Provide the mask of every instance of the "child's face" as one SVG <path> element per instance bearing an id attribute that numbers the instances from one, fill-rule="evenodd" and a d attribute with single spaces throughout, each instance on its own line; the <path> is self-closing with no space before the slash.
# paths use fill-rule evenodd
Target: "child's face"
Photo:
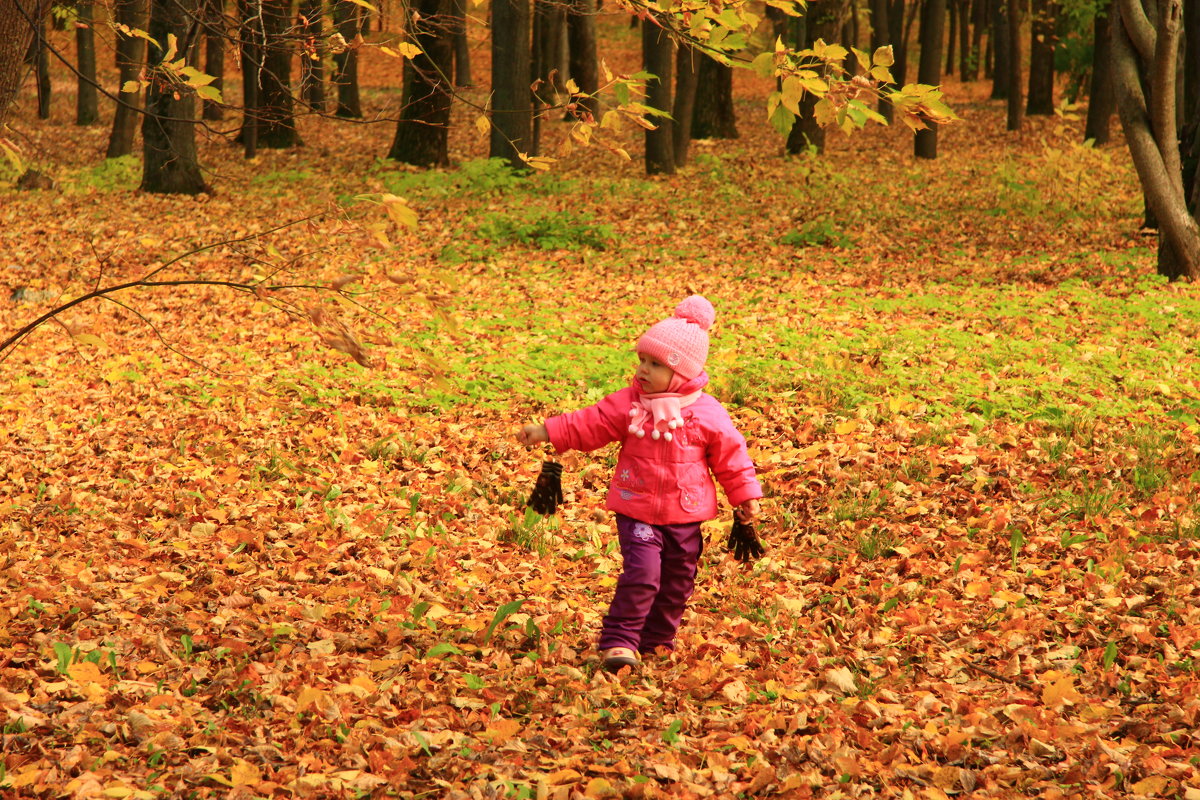
<path id="1" fill-rule="evenodd" d="M 643 392 L 651 394 L 667 392 L 674 375 L 674 370 L 649 355 L 638 352 L 639 364 L 635 374 L 635 378 Z"/>

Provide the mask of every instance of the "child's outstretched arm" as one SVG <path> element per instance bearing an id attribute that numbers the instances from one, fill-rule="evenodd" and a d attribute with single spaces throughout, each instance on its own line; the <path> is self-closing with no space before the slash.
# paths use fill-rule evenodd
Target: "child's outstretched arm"
<path id="1" fill-rule="evenodd" d="M 523 426 L 516 434 L 516 438 L 519 443 L 526 446 L 532 446 L 550 441 L 546 425 L 537 423 L 531 423 Z"/>

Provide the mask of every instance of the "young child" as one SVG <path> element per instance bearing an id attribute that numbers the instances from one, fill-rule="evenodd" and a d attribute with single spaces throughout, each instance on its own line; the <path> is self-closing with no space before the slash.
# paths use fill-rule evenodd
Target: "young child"
<path id="1" fill-rule="evenodd" d="M 652 326 L 636 343 L 639 363 L 630 386 L 607 396 L 593 406 L 522 427 L 516 439 L 527 446 L 549 441 L 557 452 L 593 450 L 616 440 L 623 444 L 607 496 L 607 508 L 615 512 L 623 565 L 613 601 L 603 623 L 599 646 L 604 667 L 611 671 L 639 664 L 639 654 L 653 653 L 657 648 L 673 649 L 676 632 L 693 589 L 703 542 L 699 523 L 717 517 L 717 497 L 710 473 L 714 474 L 740 519 L 747 522 L 759 515 L 762 492 L 744 440 L 719 402 L 701 390 L 709 381 L 704 369 L 709 347 L 708 331 L 716 315 L 710 301 L 694 294 L 677 305 L 673 316 Z"/>

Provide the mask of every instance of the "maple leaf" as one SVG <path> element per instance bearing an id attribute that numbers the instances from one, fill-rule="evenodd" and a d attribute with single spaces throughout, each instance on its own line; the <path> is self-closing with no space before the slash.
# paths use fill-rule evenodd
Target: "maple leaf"
<path id="1" fill-rule="evenodd" d="M 313 306 L 308 311 L 309 317 L 322 341 L 328 346 L 350 356 L 363 367 L 371 368 L 373 364 L 360 342 L 345 324 L 321 307 Z"/>

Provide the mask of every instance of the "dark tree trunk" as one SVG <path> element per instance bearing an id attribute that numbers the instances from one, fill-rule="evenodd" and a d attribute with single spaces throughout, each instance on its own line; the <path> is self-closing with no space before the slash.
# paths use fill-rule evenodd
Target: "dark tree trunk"
<path id="1" fill-rule="evenodd" d="M 1111 65 L 1111 36 L 1109 18 L 1107 9 L 1095 16 L 1094 31 L 1094 45 L 1091 80 L 1087 116 L 1084 136 L 1085 140 L 1092 140 L 1097 145 L 1106 144 L 1110 139 L 1110 123 L 1115 110 L 1115 102 L 1113 91 Z M 1185 14 L 1190 6 L 1185 5 Z M 1194 118 L 1194 113 L 1186 118 Z"/>
<path id="2" fill-rule="evenodd" d="M 265 33 L 262 71 L 259 83 L 259 124 L 258 143 L 260 147 L 275 149 L 289 148 L 301 144 L 295 125 L 294 104 L 290 83 L 291 65 L 293 52 L 288 35 L 291 24 L 291 6 L 289 0 L 262 0 L 263 24 Z"/>
<path id="3" fill-rule="evenodd" d="M 47 21 L 43 18 L 37 33 L 34 45 L 34 62 L 36 71 L 37 99 L 37 118 L 44 120 L 49 119 L 51 115 L 51 108 L 52 88 L 49 70 L 49 50 L 47 44 Z"/>
<path id="4" fill-rule="evenodd" d="M 694 106 L 692 122 L 691 137 L 697 139 L 734 139 L 738 137 L 732 89 L 732 66 L 722 64 L 707 56 L 698 59 Z"/>
<path id="5" fill-rule="evenodd" d="M 29 22 L 30 18 L 39 24 L 51 5 L 45 0 L 0 0 L 0 127 L 7 120 L 25 74 L 24 66 L 34 38 L 34 29 Z"/>
<path id="6" fill-rule="evenodd" d="M 651 18 L 642 23 L 642 45 L 643 67 L 651 76 L 646 83 L 646 102 L 649 107 L 668 112 L 673 108 L 672 92 L 674 59 L 674 39 Z M 676 168 L 673 150 L 673 125 L 670 119 L 663 117 L 656 117 L 651 120 L 657 127 L 645 131 L 645 168 L 648 175 L 664 174 L 669 175 L 674 174 Z"/>
<path id="7" fill-rule="evenodd" d="M 872 53 L 880 48 L 892 43 L 889 22 L 889 0 L 870 0 L 869 8 L 871 24 L 871 34 L 870 45 Z M 878 104 L 878 111 L 890 122 L 892 118 L 892 108 L 891 103 L 881 98 Z M 892 76 L 896 78 L 894 70 Z"/>
<path id="8" fill-rule="evenodd" d="M 1030 115 L 1052 115 L 1055 109 L 1054 102 L 1054 57 L 1057 40 L 1056 29 L 1057 25 L 1058 7 L 1054 0 L 1032 0 L 1031 13 L 1031 39 L 1029 89 L 1026 113 Z"/>
<path id="9" fill-rule="evenodd" d="M 676 50 L 676 81 L 672 115 L 673 119 L 673 153 L 676 166 L 681 167 L 686 164 L 690 145 L 699 70 L 699 60 L 704 57 L 692 47 L 681 42 Z"/>
<path id="10" fill-rule="evenodd" d="M 567 20 L 569 77 L 575 81 L 582 93 L 593 95 L 599 90 L 599 79 L 596 24 L 595 19 L 597 8 L 597 0 L 573 0 L 568 10 Z M 594 116 L 598 113 L 598 100 L 592 96 L 581 101 L 584 111 Z"/>
<path id="11" fill-rule="evenodd" d="M 474 85 L 471 73 L 471 61 L 468 34 L 468 11 L 467 0 L 454 0 L 453 11 L 455 22 L 453 37 L 454 81 L 456 86 L 466 88 Z"/>
<path id="12" fill-rule="evenodd" d="M 336 116 L 346 118 L 362 118 L 363 114 L 361 104 L 358 76 L 358 50 L 352 47 L 334 54 L 334 72 L 333 81 L 337 86 L 337 103 Z M 347 43 L 352 43 L 361 34 L 363 22 L 363 9 L 347 0 L 333 0 L 333 19 L 336 30 Z"/>
<path id="13" fill-rule="evenodd" d="M 890 42 L 893 46 L 894 63 L 891 70 L 897 86 L 903 87 L 907 82 L 908 44 L 907 29 L 904 23 L 907 9 L 906 0 L 891 0 L 888 16 Z M 892 120 L 890 109 L 886 116 Z M 880 0 L 885 3 L 889 0 Z"/>
<path id="14" fill-rule="evenodd" d="M 971 0 L 960 0 L 959 11 L 959 77 L 964 82 L 970 79 L 972 58 L 971 51 L 971 40 L 972 4 Z"/>
<path id="15" fill-rule="evenodd" d="M 227 27 L 225 17 L 225 0 L 203 0 L 203 7 L 205 30 L 205 73 L 214 78 L 211 86 L 222 93 L 224 100 L 224 80 Z M 202 118 L 211 121 L 221 120 L 225 117 L 223 104 L 206 99 L 202 101 Z"/>
<path id="16" fill-rule="evenodd" d="M 77 25 L 75 30 L 77 49 L 78 87 L 76 109 L 76 125 L 91 125 L 99 120 L 98 102 L 96 52 L 93 25 L 93 0 L 77 0 Z"/>
<path id="17" fill-rule="evenodd" d="M 941 81 L 942 47 L 946 16 L 946 0 L 924 0 L 920 29 L 920 56 L 918 74 L 918 83 L 937 86 Z M 914 153 L 917 158 L 932 159 L 937 158 L 937 126 L 931 126 L 916 132 L 914 142 Z"/>
<path id="18" fill-rule="evenodd" d="M 988 25 L 987 20 L 988 0 L 972 0 L 972 33 L 969 59 L 963 74 L 963 81 L 977 81 L 980 74 L 980 64 L 985 58 L 982 45 L 984 33 Z"/>
<path id="19" fill-rule="evenodd" d="M 1185 2 L 1183 10 L 1183 62 L 1182 66 L 1183 88 L 1183 119 L 1194 120 L 1200 117 L 1200 2 Z"/>
<path id="20" fill-rule="evenodd" d="M 565 8 L 555 0 L 533 0 L 532 42 L 531 49 L 533 124 L 531 153 L 537 155 L 540 151 L 542 124 L 546 118 L 547 108 L 557 102 L 557 96 L 564 86 L 560 69 L 563 58 L 562 48 L 565 23 Z"/>
<path id="21" fill-rule="evenodd" d="M 1006 0 L 1008 15 L 1008 89 L 1006 127 L 1007 131 L 1020 131 L 1023 122 L 1022 72 L 1020 36 L 1023 13 L 1023 0 Z"/>
<path id="22" fill-rule="evenodd" d="M 419 15 L 419 22 L 406 26 L 422 53 L 405 61 L 403 99 L 400 118 L 388 158 L 422 167 L 445 166 L 449 164 L 448 141 L 452 93 L 451 74 L 453 66 L 454 0 L 415 0 L 410 8 Z"/>
<path id="23" fill-rule="evenodd" d="M 318 112 L 324 112 L 326 103 L 324 55 L 325 49 L 325 38 L 323 4 L 323 0 L 300 0 L 298 28 L 301 39 L 300 58 L 301 71 L 300 96 L 308 107 Z"/>
<path id="24" fill-rule="evenodd" d="M 946 0 L 946 10 L 948 18 L 948 31 L 944 29 L 946 50 L 944 74 L 948 76 L 954 74 L 955 68 L 955 61 L 960 14 L 959 9 L 960 0 Z"/>
<path id="25" fill-rule="evenodd" d="M 142 127 L 144 167 L 141 191 L 162 194 L 196 194 L 208 191 L 198 163 L 195 143 L 196 95 L 186 88 L 179 88 L 160 73 L 153 76 L 147 94 L 146 111 Z M 174 35 L 179 43 L 179 52 L 187 53 L 193 43 L 188 37 L 197 31 L 192 24 L 198 11 L 197 0 L 152 0 L 148 32 L 157 42 L 166 42 L 169 35 Z M 153 47 L 149 54 L 149 66 L 154 69 L 161 64 L 164 52 Z"/>
<path id="26" fill-rule="evenodd" d="M 118 97 L 106 157 L 115 158 L 131 154 L 139 117 L 141 90 L 126 92 L 122 90 L 126 83 L 136 81 L 145 58 L 147 44 L 144 39 L 136 36 L 128 36 L 118 32 L 116 44 L 116 63 L 118 71 Z M 121 0 L 114 7 L 115 21 L 131 29 L 144 30 L 147 22 L 147 0 Z"/>
<path id="27" fill-rule="evenodd" d="M 1007 99 L 1010 92 L 1010 70 L 1009 66 L 1011 39 L 1009 31 L 1008 0 L 989 0 L 992 4 L 992 34 L 989 40 L 993 44 L 992 75 L 993 85 L 991 99 Z"/>
<path id="28" fill-rule="evenodd" d="M 256 156 L 261 125 L 259 103 L 262 63 L 262 43 L 265 36 L 262 25 L 262 10 L 260 0 L 238 0 L 242 20 L 239 30 L 239 56 L 242 73 L 243 103 L 243 118 L 239 139 L 243 146 L 244 158 L 249 159 Z"/>
<path id="29" fill-rule="evenodd" d="M 530 89 L 531 24 L 529 0 L 494 0 L 492 4 L 492 67 L 491 130 L 488 154 L 494 158 L 504 158 L 512 167 L 523 168 L 527 167 L 520 154 L 529 152 L 532 136 L 532 115 Z"/>

